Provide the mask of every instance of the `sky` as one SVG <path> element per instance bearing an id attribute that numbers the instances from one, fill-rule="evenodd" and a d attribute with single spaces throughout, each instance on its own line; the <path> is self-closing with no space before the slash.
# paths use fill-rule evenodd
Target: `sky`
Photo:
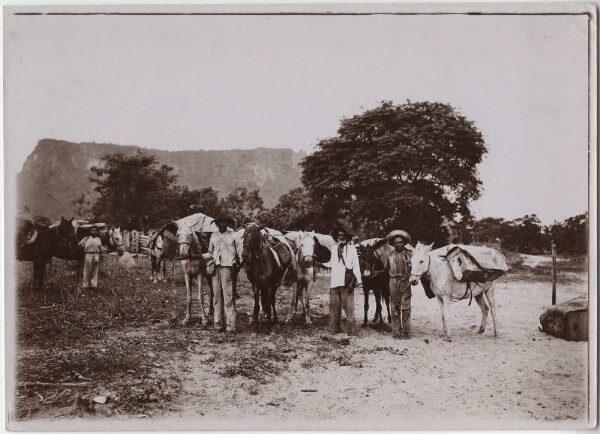
<path id="1" fill-rule="evenodd" d="M 5 157 L 8 177 L 14 176 L 41 138 L 136 145 L 144 147 L 173 150 L 284 147 L 312 152 L 319 139 L 335 136 L 340 120 L 376 106 L 382 101 L 438 101 L 450 104 L 480 128 L 489 152 L 478 168 L 483 185 L 482 197 L 471 205 L 476 217 L 494 216 L 512 219 L 535 212 L 546 225 L 586 211 L 588 194 L 588 16 L 469 16 L 465 15 L 357 16 L 16 16 L 9 14 L 5 19 L 5 125 Z"/>

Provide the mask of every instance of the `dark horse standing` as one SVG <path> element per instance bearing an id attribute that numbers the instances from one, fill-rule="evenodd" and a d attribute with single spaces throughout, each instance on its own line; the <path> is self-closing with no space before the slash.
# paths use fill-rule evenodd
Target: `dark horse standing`
<path id="1" fill-rule="evenodd" d="M 68 220 L 61 217 L 61 221 L 57 224 L 48 227 L 39 225 L 32 222 L 29 231 L 30 235 L 27 240 L 24 240 L 18 235 L 17 247 L 16 252 L 18 261 L 29 261 L 33 262 L 33 270 L 34 286 L 37 290 L 38 295 L 43 302 L 46 303 L 46 294 L 44 288 L 44 281 L 46 265 L 51 258 L 56 255 L 57 248 L 61 242 L 65 242 L 71 245 L 76 245 L 77 241 L 74 228 L 72 222 L 73 219 Z M 19 226 L 23 227 L 22 220 Z"/>
<path id="2" fill-rule="evenodd" d="M 359 253 L 361 273 L 362 274 L 364 298 L 364 314 L 363 327 L 367 326 L 368 319 L 369 299 L 369 292 L 373 291 L 376 303 L 376 309 L 373 323 L 379 323 L 379 326 L 383 326 L 382 304 L 381 299 L 385 300 L 388 316 L 388 321 L 391 322 L 390 301 L 390 292 L 389 287 L 390 277 L 384 270 L 385 259 L 389 251 L 390 247 L 385 238 L 381 239 L 372 239 L 364 241 L 358 244 L 357 249 Z"/>
<path id="3" fill-rule="evenodd" d="M 267 319 L 267 333 L 271 332 L 271 309 L 273 312 L 273 323 L 277 326 L 278 320 L 275 305 L 275 295 L 278 288 L 281 284 L 287 270 L 294 263 L 294 256 L 284 243 L 273 247 L 261 232 L 261 226 L 251 222 L 246 228 L 243 235 L 243 265 L 249 280 L 252 285 L 254 297 L 254 307 L 252 319 L 255 331 L 258 331 L 258 316 L 261 304 Z"/>

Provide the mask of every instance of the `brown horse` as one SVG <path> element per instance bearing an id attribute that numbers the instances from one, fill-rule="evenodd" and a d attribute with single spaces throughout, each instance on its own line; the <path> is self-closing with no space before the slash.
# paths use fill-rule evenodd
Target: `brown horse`
<path id="1" fill-rule="evenodd" d="M 68 220 L 61 217 L 60 222 L 52 227 L 46 227 L 39 225 L 33 225 L 34 232 L 25 238 L 26 242 L 22 243 L 23 237 L 21 237 L 21 243 L 17 242 L 17 259 L 20 261 L 29 261 L 33 262 L 33 274 L 34 288 L 36 288 L 38 296 L 42 302 L 46 303 L 46 293 L 44 287 L 44 282 L 46 266 L 49 260 L 56 255 L 58 247 L 61 241 L 69 244 L 73 246 L 77 243 L 75 232 L 72 222 L 73 219 Z"/>
<path id="2" fill-rule="evenodd" d="M 382 305 L 381 301 L 383 297 L 386 304 L 388 318 L 388 322 L 391 322 L 389 281 L 390 281 L 389 275 L 384 272 L 385 259 L 390 249 L 386 239 L 373 238 L 358 243 L 357 248 L 359 254 L 361 271 L 363 283 L 364 303 L 364 314 L 363 327 L 366 327 L 368 322 L 369 298 L 369 294 L 372 290 L 376 303 L 375 315 L 373 319 L 373 323 L 378 323 L 380 327 L 384 324 L 382 312 Z"/>
<path id="3" fill-rule="evenodd" d="M 261 231 L 261 227 L 253 222 L 246 226 L 243 236 L 243 265 L 249 280 L 252 285 L 254 297 L 254 307 L 252 319 L 256 333 L 258 329 L 258 316 L 261 304 L 267 319 L 267 333 L 271 332 L 271 310 L 273 313 L 273 322 L 276 326 L 278 322 L 275 304 L 276 300 L 275 295 L 285 276 L 287 270 L 295 263 L 293 254 L 287 245 L 277 248 L 277 252 Z"/>

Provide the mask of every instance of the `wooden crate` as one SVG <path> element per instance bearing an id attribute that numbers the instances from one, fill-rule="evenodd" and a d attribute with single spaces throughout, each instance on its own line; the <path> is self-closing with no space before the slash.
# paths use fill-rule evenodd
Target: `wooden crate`
<path id="1" fill-rule="evenodd" d="M 471 259 L 469 255 L 464 252 L 459 248 L 454 248 L 449 251 L 446 257 L 457 280 L 464 282 L 468 281 L 475 282 L 483 282 L 486 278 L 486 273 Z"/>
<path id="2" fill-rule="evenodd" d="M 582 310 L 567 313 L 565 317 L 565 339 L 571 341 L 588 341 L 588 310 Z"/>

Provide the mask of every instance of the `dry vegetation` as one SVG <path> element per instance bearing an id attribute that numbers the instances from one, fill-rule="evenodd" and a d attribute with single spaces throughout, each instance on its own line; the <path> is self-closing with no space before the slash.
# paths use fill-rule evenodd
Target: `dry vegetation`
<path id="1" fill-rule="evenodd" d="M 55 259 L 48 281 L 49 303 L 41 306 L 30 294 L 31 263 L 18 263 L 17 280 L 16 392 L 13 418 L 20 421 L 54 418 L 153 417 L 247 417 L 268 414 L 283 419 L 323 420 L 334 414 L 353 414 L 364 417 L 393 417 L 401 406 L 414 417 L 471 415 L 475 408 L 494 419 L 545 421 L 585 418 L 586 343 L 565 342 L 537 331 L 537 318 L 546 302 L 551 276 L 545 265 L 536 271 L 513 263 L 513 272 L 499 280 L 496 294 L 500 305 L 501 339 L 492 339 L 489 329 L 483 337 L 474 333 L 480 321 L 479 309 L 464 302 L 453 304 L 450 319 L 454 334 L 454 342 L 446 343 L 438 338 L 441 322 L 436 301 L 426 299 L 420 286 L 413 290 L 414 338 L 410 341 L 393 341 L 386 330 L 364 329 L 356 339 L 328 335 L 327 276 L 318 276 L 311 306 L 313 326 L 305 326 L 299 314 L 272 334 L 254 336 L 248 322 L 252 304 L 249 285 L 241 274 L 238 322 L 239 333 L 232 336 L 205 328 L 198 320 L 198 305 L 194 304 L 195 320 L 190 326 L 181 325 L 184 309 L 184 285 L 178 263 L 175 267 L 176 283 L 151 284 L 147 258 L 138 258 L 138 265 L 131 270 L 123 270 L 112 255 L 104 258 L 98 291 L 77 295 L 75 270 L 68 264 Z M 560 302 L 587 290 L 581 263 L 564 262 L 559 276 Z M 283 319 L 289 308 L 290 290 L 284 286 L 278 293 L 278 312 Z M 362 321 L 362 291 L 356 295 L 357 320 Z M 548 360 L 539 360 L 540 352 L 552 354 Z M 457 368 L 467 362 L 475 372 Z M 486 365 L 477 361 L 485 353 Z M 371 300 L 370 320 L 375 306 Z"/>

